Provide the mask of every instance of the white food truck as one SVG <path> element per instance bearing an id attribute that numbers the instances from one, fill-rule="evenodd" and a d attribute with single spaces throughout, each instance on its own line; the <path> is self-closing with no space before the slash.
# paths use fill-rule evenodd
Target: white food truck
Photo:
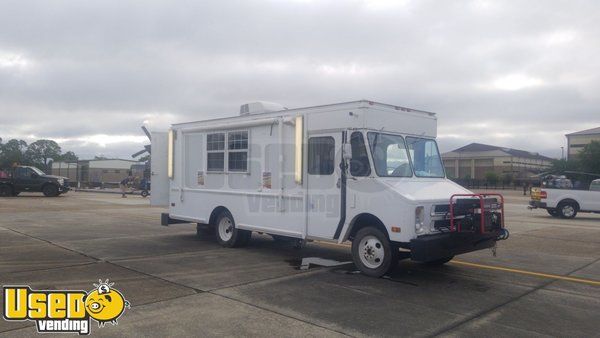
<path id="1" fill-rule="evenodd" d="M 168 205 L 168 213 L 163 214 L 162 225 L 185 222 L 214 226 L 217 241 L 225 247 L 237 247 L 247 243 L 253 231 L 301 240 L 351 241 L 353 259 L 357 267 L 366 275 L 381 276 L 394 267 L 402 251 L 414 260 L 434 264 L 443 264 L 457 254 L 493 247 L 497 240 L 508 238 L 508 233 L 503 226 L 503 202 L 501 196 L 476 195 L 447 179 L 436 142 L 437 117 L 434 113 L 362 100 L 353 102 L 294 109 L 287 109 L 276 104 L 259 102 L 241 105 L 240 116 L 177 124 L 165 133 L 152 133 L 152 205 Z"/>

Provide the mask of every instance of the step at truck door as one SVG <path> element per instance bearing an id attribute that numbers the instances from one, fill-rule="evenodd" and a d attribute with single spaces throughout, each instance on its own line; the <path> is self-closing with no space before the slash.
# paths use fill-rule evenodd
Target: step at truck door
<path id="1" fill-rule="evenodd" d="M 167 132 L 152 132 L 151 161 L 151 188 L 150 201 L 152 206 L 168 206 L 169 200 L 169 180 L 167 170 L 167 162 L 168 136 Z"/>

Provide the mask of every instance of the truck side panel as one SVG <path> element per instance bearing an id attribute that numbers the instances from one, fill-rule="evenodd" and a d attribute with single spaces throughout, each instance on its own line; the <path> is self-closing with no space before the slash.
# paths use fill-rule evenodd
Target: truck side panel
<path id="1" fill-rule="evenodd" d="M 266 124 L 252 127 L 223 129 L 197 132 L 178 132 L 175 150 L 175 177 L 171 182 L 170 217 L 205 223 L 210 222 L 211 213 L 218 207 L 226 207 L 231 213 L 238 228 L 302 238 L 305 237 L 305 220 L 303 187 L 294 182 L 294 127 L 287 124 L 283 126 L 283 147 L 280 146 L 277 124 Z M 206 161 L 207 145 L 207 134 L 226 133 L 232 131 L 248 131 L 248 172 L 209 172 Z M 280 168 L 279 156 L 281 152 L 284 166 Z"/>

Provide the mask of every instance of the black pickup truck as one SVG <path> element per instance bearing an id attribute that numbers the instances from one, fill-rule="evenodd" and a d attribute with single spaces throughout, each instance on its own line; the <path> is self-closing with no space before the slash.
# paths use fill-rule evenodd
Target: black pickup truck
<path id="1" fill-rule="evenodd" d="M 0 170 L 0 197 L 5 197 L 16 196 L 22 192 L 41 192 L 48 197 L 54 197 L 67 192 L 69 188 L 68 178 L 59 176 L 47 175 L 38 168 L 30 166 L 17 166 L 12 168 L 4 170 Z"/>

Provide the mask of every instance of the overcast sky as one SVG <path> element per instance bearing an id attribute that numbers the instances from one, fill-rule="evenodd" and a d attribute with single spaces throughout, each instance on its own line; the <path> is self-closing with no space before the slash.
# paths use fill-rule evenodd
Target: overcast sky
<path id="1" fill-rule="evenodd" d="M 188 1 L 47 1 L 1 0 L 0 5 L 0 138 L 21 138 L 29 142 L 39 138 L 53 138 L 66 150 L 73 150 L 85 159 L 97 155 L 128 158 L 147 141 L 139 127 L 145 122 L 153 129 L 166 129 L 170 123 L 236 115 L 242 103 L 260 100 L 277 102 L 289 108 L 365 99 L 437 112 L 440 149 L 447 151 L 472 141 L 518 148 L 558 157 L 566 133 L 600 126 L 600 1 L 414 1 L 404 0 Z"/>

